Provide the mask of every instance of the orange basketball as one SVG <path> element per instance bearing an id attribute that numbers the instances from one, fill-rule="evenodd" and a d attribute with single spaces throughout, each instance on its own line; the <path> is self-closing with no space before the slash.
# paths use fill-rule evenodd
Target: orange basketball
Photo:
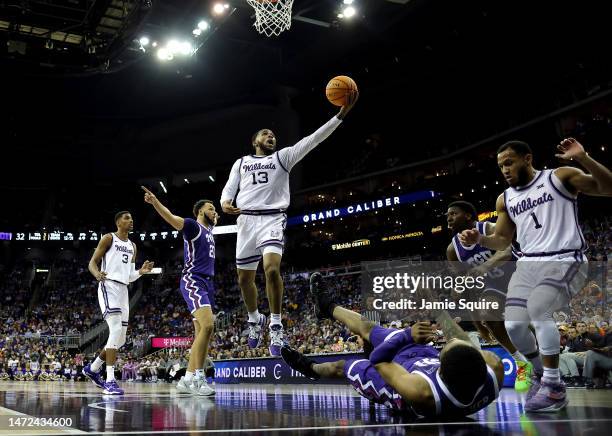
<path id="1" fill-rule="evenodd" d="M 346 104 L 346 100 L 349 93 L 357 90 L 357 86 L 354 80 L 347 76 L 337 76 L 330 80 L 326 87 L 326 97 L 333 105 L 338 106 L 342 106 Z"/>

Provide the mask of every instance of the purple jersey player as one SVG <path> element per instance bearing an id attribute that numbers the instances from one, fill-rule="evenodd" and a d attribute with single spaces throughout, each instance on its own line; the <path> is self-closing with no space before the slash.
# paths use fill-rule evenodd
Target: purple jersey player
<path id="1" fill-rule="evenodd" d="M 315 304 L 315 312 L 318 318 L 332 318 L 343 323 L 353 332 L 361 337 L 373 349 L 367 359 L 353 359 L 317 364 L 289 347 L 283 347 L 282 354 L 285 361 L 294 369 L 313 379 L 324 377 L 346 378 L 361 395 L 375 402 L 403 412 L 409 412 L 417 416 L 438 416 L 453 417 L 470 415 L 485 407 L 496 399 L 504 378 L 504 369 L 500 359 L 492 353 L 478 350 L 471 342 L 465 332 L 454 322 L 446 311 L 436 312 L 436 319 L 447 337 L 447 344 L 441 352 L 425 344 L 433 338 L 434 334 L 429 323 L 417 323 L 410 329 L 386 329 L 362 319 L 361 315 L 334 304 L 323 288 L 322 277 L 318 272 L 311 276 L 311 290 Z"/>
<path id="2" fill-rule="evenodd" d="M 214 325 L 212 307 L 214 303 L 214 281 L 215 243 L 212 231 L 217 222 L 218 216 L 212 201 L 208 200 L 198 200 L 193 207 L 193 213 L 196 219 L 179 217 L 175 215 L 157 199 L 153 193 L 146 188 L 142 187 L 145 192 L 144 200 L 152 205 L 162 218 L 178 231 L 183 231 L 184 247 L 184 264 L 180 284 L 180 288 L 183 296 L 193 317 L 195 333 L 186 373 L 177 385 L 177 391 L 202 396 L 214 395 L 215 391 L 206 382 L 204 371 L 204 366 Z"/>

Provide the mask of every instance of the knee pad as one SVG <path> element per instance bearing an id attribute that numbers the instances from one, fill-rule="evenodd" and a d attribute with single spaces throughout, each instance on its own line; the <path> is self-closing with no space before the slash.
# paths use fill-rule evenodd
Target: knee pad
<path id="1" fill-rule="evenodd" d="M 122 325 L 120 313 L 116 315 L 110 315 L 106 317 L 106 321 L 109 327 L 109 335 L 105 349 L 118 349 L 122 344 L 120 343 L 122 331 Z"/>

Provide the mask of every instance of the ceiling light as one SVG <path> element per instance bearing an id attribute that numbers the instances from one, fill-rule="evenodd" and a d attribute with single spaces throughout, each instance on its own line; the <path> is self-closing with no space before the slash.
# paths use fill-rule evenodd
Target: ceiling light
<path id="1" fill-rule="evenodd" d="M 222 14 L 225 10 L 225 9 L 224 5 L 220 3 L 216 3 L 213 7 L 213 12 L 216 14 Z"/>
<path id="2" fill-rule="evenodd" d="M 343 10 L 343 14 L 345 18 L 349 18 L 353 17 L 356 13 L 355 7 L 349 6 Z"/>
<path id="3" fill-rule="evenodd" d="M 173 56 L 169 49 L 161 47 L 157 52 L 157 56 L 160 60 L 165 61 L 171 60 L 173 57 Z"/>

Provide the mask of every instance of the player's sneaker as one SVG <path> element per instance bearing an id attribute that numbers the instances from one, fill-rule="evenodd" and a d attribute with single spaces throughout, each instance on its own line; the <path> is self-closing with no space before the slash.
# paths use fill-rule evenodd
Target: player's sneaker
<path id="1" fill-rule="evenodd" d="M 192 393 L 189 387 L 189 384 L 186 383 L 184 377 L 181 377 L 177 384 L 176 389 L 178 392 L 183 393 Z"/>
<path id="2" fill-rule="evenodd" d="M 525 403 L 525 412 L 555 412 L 564 408 L 569 402 L 566 396 L 566 389 L 564 383 L 553 383 L 542 381 L 540 388 L 534 396 Z"/>
<path id="3" fill-rule="evenodd" d="M 310 292 L 312 296 L 314 304 L 316 318 L 320 320 L 323 319 L 329 319 L 333 318 L 332 314 L 334 306 L 335 306 L 325 288 L 323 277 L 318 271 L 310 275 Z"/>
<path id="4" fill-rule="evenodd" d="M 531 385 L 531 379 L 533 371 L 533 366 L 530 362 L 526 361 L 517 360 L 516 363 L 517 367 L 516 376 L 514 387 L 517 392 L 524 392 L 528 391 Z"/>
<path id="5" fill-rule="evenodd" d="M 194 378 L 189 386 L 189 392 L 194 395 L 203 396 L 210 396 L 215 394 L 215 391 L 207 383 L 205 379 L 196 379 Z"/>
<path id="6" fill-rule="evenodd" d="M 284 361 L 293 369 L 301 373 L 308 378 L 312 380 L 317 380 L 321 377 L 312 369 L 312 366 L 315 362 L 305 356 L 297 351 L 292 349 L 288 346 L 284 345 L 281 349 L 281 354 Z"/>
<path id="7" fill-rule="evenodd" d="M 124 391 L 119 387 L 116 381 L 117 380 L 112 380 L 112 381 L 104 383 L 104 388 L 103 393 L 106 395 L 123 395 Z"/>
<path id="8" fill-rule="evenodd" d="M 197 390 L 195 384 L 193 387 L 192 392 L 197 395 L 200 396 L 210 396 L 215 395 L 215 391 L 212 387 L 208 385 L 207 381 L 204 379 L 202 379 L 198 381 Z"/>
<path id="9" fill-rule="evenodd" d="M 270 326 L 270 342 L 269 351 L 272 356 L 281 356 L 281 348 L 286 344 L 284 338 L 284 333 L 282 325 L 277 324 Z"/>
<path id="10" fill-rule="evenodd" d="M 101 388 L 104 388 L 104 381 L 101 377 L 100 372 L 95 372 L 91 369 L 91 365 L 89 364 L 83 368 L 82 373 L 83 375 L 89 379 L 97 386 Z"/>
<path id="11" fill-rule="evenodd" d="M 255 348 L 259 347 L 262 339 L 263 333 L 263 327 L 265 326 L 267 318 L 262 314 L 260 314 L 259 322 L 255 323 L 249 322 L 248 325 L 249 325 L 248 344 L 250 348 Z"/>
<path id="12" fill-rule="evenodd" d="M 538 374 L 533 374 L 529 381 L 529 389 L 526 395 L 526 402 L 530 401 L 533 397 L 539 390 L 541 386 L 541 376 L 537 375 Z"/>

